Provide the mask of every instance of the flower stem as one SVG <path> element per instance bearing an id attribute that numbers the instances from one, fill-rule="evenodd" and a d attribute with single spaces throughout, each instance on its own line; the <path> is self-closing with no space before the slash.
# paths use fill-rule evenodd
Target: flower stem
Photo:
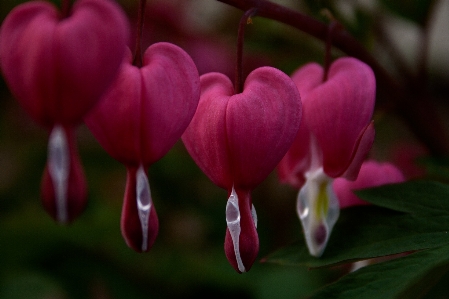
<path id="1" fill-rule="evenodd" d="M 290 9 L 281 5 L 264 0 L 217 0 L 245 11 L 256 6 L 258 16 L 274 20 L 292 26 L 312 36 L 324 41 L 328 38 L 328 25 L 311 17 Z M 333 45 L 349 55 L 359 59 L 370 65 L 375 73 L 378 80 L 390 90 L 395 90 L 395 95 L 391 95 L 392 99 L 398 94 L 405 92 L 400 85 L 372 55 L 367 51 L 365 47 L 361 44 L 345 30 L 337 31 L 333 36 Z"/>
<path id="2" fill-rule="evenodd" d="M 324 61 L 324 67 L 323 82 L 327 81 L 329 69 L 332 61 L 331 53 L 332 51 L 332 46 L 333 36 L 338 30 L 342 28 L 341 24 L 337 21 L 336 20 L 332 20 L 329 25 L 328 28 L 328 34 L 326 39 L 326 43 Z"/>
<path id="3" fill-rule="evenodd" d="M 71 5 L 71 0 L 62 0 L 61 7 L 62 18 L 66 18 L 69 17 L 70 13 Z"/>
<path id="4" fill-rule="evenodd" d="M 245 12 L 240 20 L 238 31 L 237 48 L 237 58 L 235 74 L 235 84 L 234 88 L 235 90 L 235 94 L 241 93 L 243 90 L 243 53 L 244 37 L 245 25 L 252 23 L 251 18 L 256 15 L 257 9 L 255 8 L 251 8 Z"/>
<path id="5" fill-rule="evenodd" d="M 143 66 L 141 43 L 142 35 L 144 20 L 145 10 L 146 4 L 146 0 L 140 0 L 139 3 L 138 13 L 137 28 L 137 34 L 136 41 L 135 52 L 133 60 L 133 65 L 139 67 Z"/>

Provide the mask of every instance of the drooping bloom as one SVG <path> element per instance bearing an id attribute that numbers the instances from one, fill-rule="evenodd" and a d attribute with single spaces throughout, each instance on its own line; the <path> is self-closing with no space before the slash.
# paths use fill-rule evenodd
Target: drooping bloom
<path id="1" fill-rule="evenodd" d="M 142 68 L 132 65 L 132 56 L 130 51 L 113 86 L 99 103 L 88 115 L 85 120 L 88 127 L 105 150 L 114 158 L 127 167 L 127 181 L 122 212 L 121 225 L 122 234 L 128 246 L 139 252 L 149 250 L 154 242 L 158 232 L 158 219 L 152 200 L 149 183 L 146 171 L 152 164 L 164 156 L 180 138 L 191 120 L 196 110 L 200 95 L 200 87 L 198 71 L 192 60 L 181 48 L 169 43 L 158 43 L 152 45 L 145 51 Z"/>
<path id="2" fill-rule="evenodd" d="M 278 170 L 281 181 L 289 183 L 296 187 L 301 188 L 297 200 L 297 212 L 302 224 L 305 236 L 310 253 L 315 256 L 319 256 L 323 253 L 332 229 L 339 215 L 339 205 L 338 200 L 332 188 L 332 182 L 334 178 L 342 177 L 352 180 L 356 179 L 361 165 L 372 145 L 374 138 L 374 127 L 371 120 L 375 101 L 375 78 L 373 72 L 369 66 L 355 58 L 339 58 L 331 65 L 327 75 L 327 80 L 324 80 L 324 69 L 316 63 L 307 64 L 295 72 L 292 77 L 302 95 L 304 119 L 293 145 L 279 165 Z"/>
<path id="3" fill-rule="evenodd" d="M 48 148 L 48 158 L 42 181 L 41 195 L 44 206 L 53 218 L 62 223 L 70 222 L 82 212 L 87 200 L 86 183 L 75 145 L 74 129 L 88 111 L 99 99 L 115 78 L 123 58 L 128 37 L 128 26 L 126 17 L 118 5 L 109 0 L 78 0 L 67 15 L 62 15 L 55 6 L 47 2 L 29 2 L 18 6 L 11 11 L 3 22 L 0 33 L 0 56 L 1 70 L 12 93 L 31 117 L 38 123 L 51 131 Z"/>
<path id="4" fill-rule="evenodd" d="M 258 253 L 259 243 L 256 227 L 257 218 L 250 194 L 252 190 L 264 180 L 279 162 L 290 146 L 299 128 L 302 106 L 298 90 L 290 78 L 279 70 L 269 67 L 261 67 L 250 73 L 246 80 L 242 94 L 234 94 L 234 88 L 229 78 L 219 73 L 209 73 L 201 76 L 201 98 L 193 120 L 182 137 L 183 142 L 193 159 L 210 180 L 218 186 L 227 190 L 229 196 L 226 208 L 226 217 L 227 227 L 224 247 L 227 258 L 238 273 L 249 271 Z"/>
<path id="5" fill-rule="evenodd" d="M 344 178 L 336 178 L 333 182 L 333 189 L 338 199 L 340 208 L 344 208 L 352 206 L 363 205 L 370 204 L 360 198 L 353 192 L 360 189 L 375 187 L 390 184 L 404 182 L 405 180 L 403 173 L 394 165 L 386 162 L 382 163 L 372 160 L 367 160 L 362 164 L 357 178 L 355 181 L 351 181 Z"/>

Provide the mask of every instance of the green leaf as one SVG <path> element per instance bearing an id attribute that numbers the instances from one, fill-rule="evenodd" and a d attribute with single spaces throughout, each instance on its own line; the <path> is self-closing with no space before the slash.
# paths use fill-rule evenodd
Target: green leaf
<path id="1" fill-rule="evenodd" d="M 347 299 L 354 298 L 381 298 L 385 299 L 392 298 L 420 298 L 427 292 L 429 288 L 436 284 L 441 277 L 443 275 L 449 271 L 449 246 L 445 246 L 411 254 L 405 257 L 400 258 L 387 262 L 372 265 L 362 268 L 343 277 L 335 283 L 331 284 L 315 293 L 311 298 L 315 299 L 324 298 L 343 298 Z"/>
<path id="2" fill-rule="evenodd" d="M 449 216 L 449 185 L 437 182 L 429 181 L 412 181 L 400 184 L 388 185 L 380 187 L 358 191 L 357 193 L 361 198 L 374 204 L 394 210 L 409 213 L 418 216 Z M 447 225 L 449 222 L 445 222 Z"/>
<path id="3" fill-rule="evenodd" d="M 280 264 L 312 267 L 322 267 L 406 252 L 433 248 L 449 244 L 449 186 L 434 182 L 410 182 L 408 183 L 386 186 L 363 191 L 359 193 L 363 198 L 376 204 L 390 209 L 373 206 L 354 207 L 342 210 L 340 217 L 335 226 L 324 254 L 319 258 L 312 257 L 309 253 L 303 237 L 296 243 L 281 249 L 267 257 L 263 261 Z"/>

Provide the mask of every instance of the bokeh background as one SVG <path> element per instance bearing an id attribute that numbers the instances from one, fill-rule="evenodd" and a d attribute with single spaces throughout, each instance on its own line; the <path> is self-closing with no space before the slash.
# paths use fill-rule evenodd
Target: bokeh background
<path id="1" fill-rule="evenodd" d="M 180 142 L 163 158 L 149 169 L 149 180 L 154 203 L 159 216 L 160 232 L 154 246 L 149 253 L 139 254 L 128 248 L 120 234 L 120 214 L 126 179 L 125 167 L 108 156 L 84 124 L 79 127 L 77 141 L 88 184 L 89 206 L 79 219 L 69 226 L 57 225 L 45 212 L 39 200 L 39 186 L 45 163 L 48 133 L 32 121 L 10 94 L 2 78 L 0 84 L 0 298 L 93 298 L 303 298 L 321 286 L 334 280 L 348 268 L 310 270 L 303 268 L 264 263 L 262 259 L 277 249 L 303 237 L 295 211 L 296 189 L 279 183 L 275 171 L 253 192 L 253 201 L 258 213 L 258 230 L 260 241 L 259 259 L 248 273 L 238 275 L 228 263 L 223 251 L 227 192 L 213 185 L 194 163 Z M 381 0 L 343 1 L 284 0 L 275 2 L 328 22 L 329 13 L 338 20 L 398 79 L 417 73 L 423 28 L 426 28 L 426 40 L 428 44 L 426 71 L 429 92 L 443 127 L 447 128 L 449 81 L 449 1 L 396 1 L 400 6 Z M 159 41 L 167 41 L 179 45 L 192 56 L 201 74 L 212 71 L 219 71 L 233 78 L 238 22 L 243 12 L 214 0 L 147 0 L 143 47 Z M 247 27 L 244 55 L 245 74 L 261 65 L 271 65 L 289 73 L 310 60 L 322 63 L 324 56 L 324 43 L 295 29 L 274 21 L 256 17 Z M 396 163 L 411 180 L 423 176 L 426 172 L 414 159 L 425 157 L 429 151 L 424 142 L 414 136 L 407 123 L 386 107 L 378 107 L 374 116 L 377 135 L 371 158 Z M 129 16 L 131 28 L 135 28 L 138 0 L 120 0 L 120 4 Z M 26 1 L 0 0 L 0 22 L 14 6 Z M 333 56 L 344 55 L 336 49 Z"/>

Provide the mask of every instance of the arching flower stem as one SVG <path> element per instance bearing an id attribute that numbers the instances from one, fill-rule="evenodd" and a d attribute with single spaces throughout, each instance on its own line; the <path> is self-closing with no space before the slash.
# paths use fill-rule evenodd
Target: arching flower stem
<path id="1" fill-rule="evenodd" d="M 342 25 L 336 20 L 331 17 L 333 16 L 329 16 L 332 18 L 328 28 L 328 32 L 325 45 L 324 67 L 323 82 L 327 81 L 328 77 L 328 73 L 330 66 L 332 62 L 332 54 L 331 56 L 332 49 L 333 37 L 335 33 L 342 29 Z"/>
<path id="2" fill-rule="evenodd" d="M 244 36 L 245 26 L 252 23 L 251 18 L 255 16 L 257 12 L 257 8 L 251 8 L 245 12 L 240 20 L 239 25 L 238 31 L 237 48 L 237 58 L 235 74 L 235 94 L 240 94 L 243 90 L 243 84 L 244 80 L 243 75 L 243 56 Z"/>
<path id="3" fill-rule="evenodd" d="M 64 18 L 69 17 L 71 8 L 71 0 L 62 0 L 61 7 L 61 12 L 62 18 Z"/>
<path id="4" fill-rule="evenodd" d="M 140 0 L 139 3 L 138 13 L 137 28 L 137 33 L 135 51 L 132 64 L 135 66 L 140 67 L 143 65 L 142 56 L 141 41 L 144 21 L 146 2 L 146 0 Z"/>

